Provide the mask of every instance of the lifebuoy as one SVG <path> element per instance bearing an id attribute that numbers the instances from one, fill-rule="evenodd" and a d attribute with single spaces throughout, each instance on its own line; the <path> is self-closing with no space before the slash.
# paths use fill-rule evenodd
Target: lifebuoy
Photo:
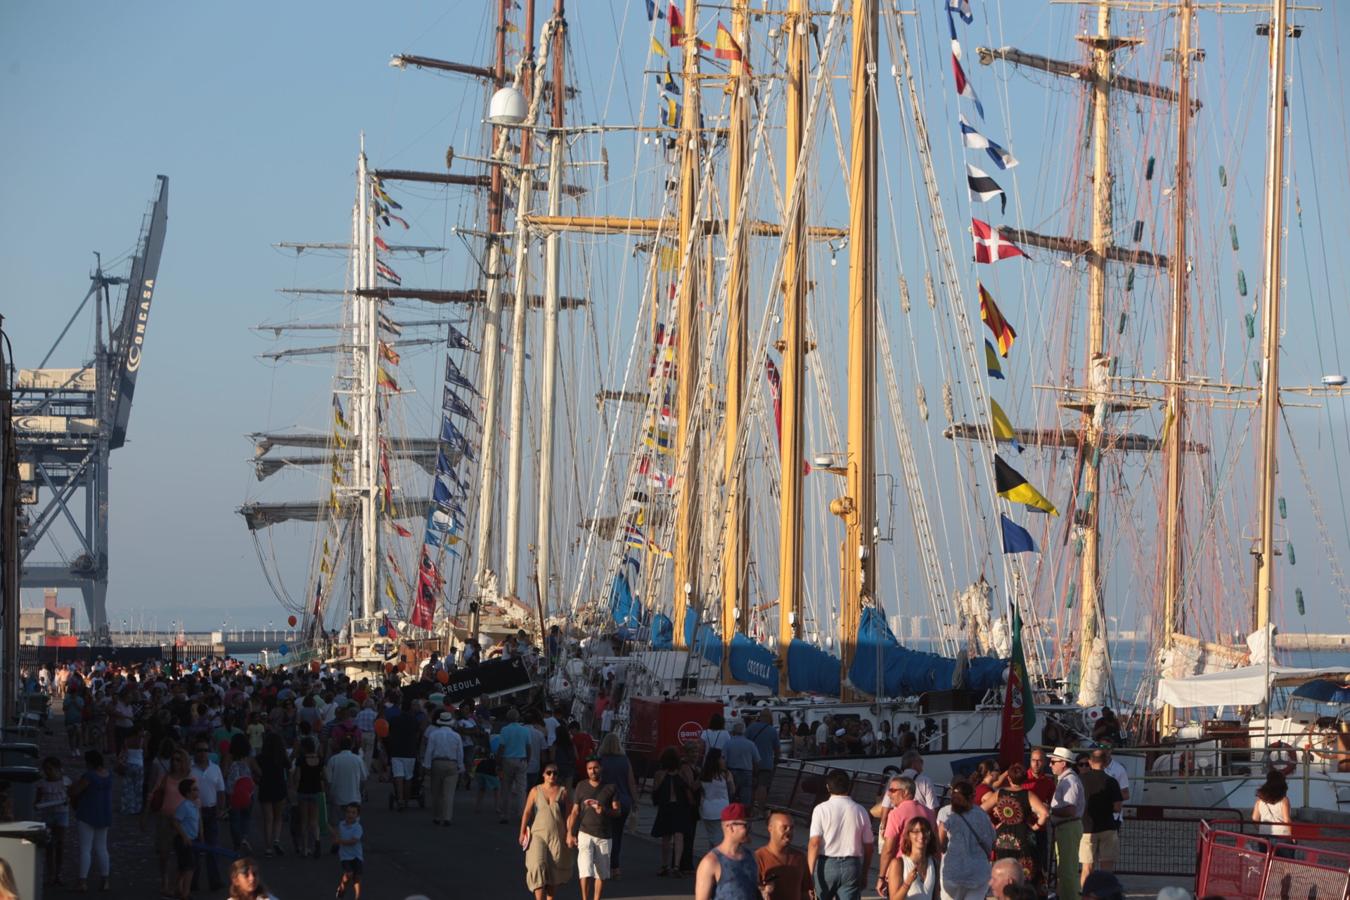
<path id="1" fill-rule="evenodd" d="M 1290 775 L 1295 771 L 1297 764 L 1297 755 L 1295 749 L 1290 745 L 1282 741 L 1276 741 L 1268 745 L 1266 759 L 1267 769 L 1277 771 L 1286 776 Z"/>

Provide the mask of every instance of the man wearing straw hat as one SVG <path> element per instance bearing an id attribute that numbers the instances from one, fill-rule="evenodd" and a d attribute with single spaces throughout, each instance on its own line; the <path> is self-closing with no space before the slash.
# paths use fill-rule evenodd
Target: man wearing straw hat
<path id="1" fill-rule="evenodd" d="M 1079 849 L 1083 832 L 1082 818 L 1086 805 L 1086 795 L 1082 782 L 1074 770 L 1075 755 L 1065 747 L 1056 747 L 1050 756 L 1051 769 L 1057 780 L 1054 796 L 1050 805 L 1057 869 L 1058 897 L 1062 900 L 1080 900 Z"/>

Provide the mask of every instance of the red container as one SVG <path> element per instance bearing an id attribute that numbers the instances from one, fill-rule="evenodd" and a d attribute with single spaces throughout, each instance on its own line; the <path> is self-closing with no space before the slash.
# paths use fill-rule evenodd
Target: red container
<path id="1" fill-rule="evenodd" d="M 713 715 L 723 713 L 723 705 L 719 700 L 632 698 L 630 702 L 630 718 L 627 741 L 630 756 L 643 757 L 654 762 L 665 748 L 699 740 Z"/>

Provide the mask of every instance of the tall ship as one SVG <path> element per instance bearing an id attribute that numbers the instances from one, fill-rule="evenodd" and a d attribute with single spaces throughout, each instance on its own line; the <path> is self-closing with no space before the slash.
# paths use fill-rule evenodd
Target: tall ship
<path id="1" fill-rule="evenodd" d="M 343 318 L 353 345 L 333 391 L 350 430 L 323 435 L 327 458 L 352 460 L 314 507 L 320 529 L 307 590 L 293 602 L 311 637 L 342 630 L 495 650 L 516 633 L 560 651 L 542 671 L 553 697 L 587 722 L 600 689 L 616 698 L 612 724 L 634 745 L 652 740 L 636 710 L 680 698 L 706 698 L 734 715 L 767 710 L 799 727 L 831 716 L 846 751 L 859 731 L 891 750 L 908 731 L 938 779 L 996 751 L 1014 721 L 1019 741 L 1087 742 L 1108 708 L 1119 712 L 1133 772 L 1177 802 L 1245 804 L 1276 751 L 1305 777 L 1307 806 L 1346 805 L 1344 667 L 1281 649 L 1281 635 L 1350 617 L 1332 506 L 1346 507 L 1337 466 L 1342 392 L 1331 326 L 1344 312 L 1331 298 L 1342 263 L 1308 227 L 1323 144 L 1297 142 L 1290 108 L 1318 108 L 1290 85 L 1298 47 L 1326 66 L 1327 30 L 1298 26 L 1284 1 L 1212 9 L 1189 3 L 1046 4 L 1034 29 L 1001 19 L 999 5 L 946 0 L 900 9 L 870 0 L 788 1 L 782 10 L 643 1 L 625 10 L 612 54 L 578 60 L 565 4 L 491 4 L 481 25 L 493 58 L 469 63 L 401 54 L 396 65 L 452 73 L 478 101 L 481 152 L 447 152 L 444 171 L 394 174 L 361 164 Z M 381 227 L 402 179 L 464 187 L 449 286 L 390 284 L 394 244 Z M 450 311 L 448 360 L 429 413 L 390 440 L 405 381 L 379 362 L 390 337 L 380 323 L 408 319 L 411 308 Z M 878 770 L 897 761 L 886 753 L 848 756 L 847 765 Z M 1286 334 L 1298 329 L 1319 349 L 1290 358 Z M 1227 696 L 1206 692 L 1204 677 L 1246 681 Z M 1294 248 L 1301 250 L 1296 292 L 1287 291 Z M 278 514 L 253 503 L 253 522 Z"/>

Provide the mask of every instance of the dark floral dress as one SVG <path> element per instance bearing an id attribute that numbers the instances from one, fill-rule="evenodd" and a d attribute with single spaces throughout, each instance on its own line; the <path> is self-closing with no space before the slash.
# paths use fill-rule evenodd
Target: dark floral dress
<path id="1" fill-rule="evenodd" d="M 994 860 L 1009 858 L 1016 859 L 1021 866 L 1028 881 L 1035 883 L 1039 876 L 1037 863 L 1035 837 L 1031 827 L 1035 820 L 1026 790 L 1012 790 L 1005 788 L 998 790 L 997 799 L 989 814 L 996 831 Z"/>

